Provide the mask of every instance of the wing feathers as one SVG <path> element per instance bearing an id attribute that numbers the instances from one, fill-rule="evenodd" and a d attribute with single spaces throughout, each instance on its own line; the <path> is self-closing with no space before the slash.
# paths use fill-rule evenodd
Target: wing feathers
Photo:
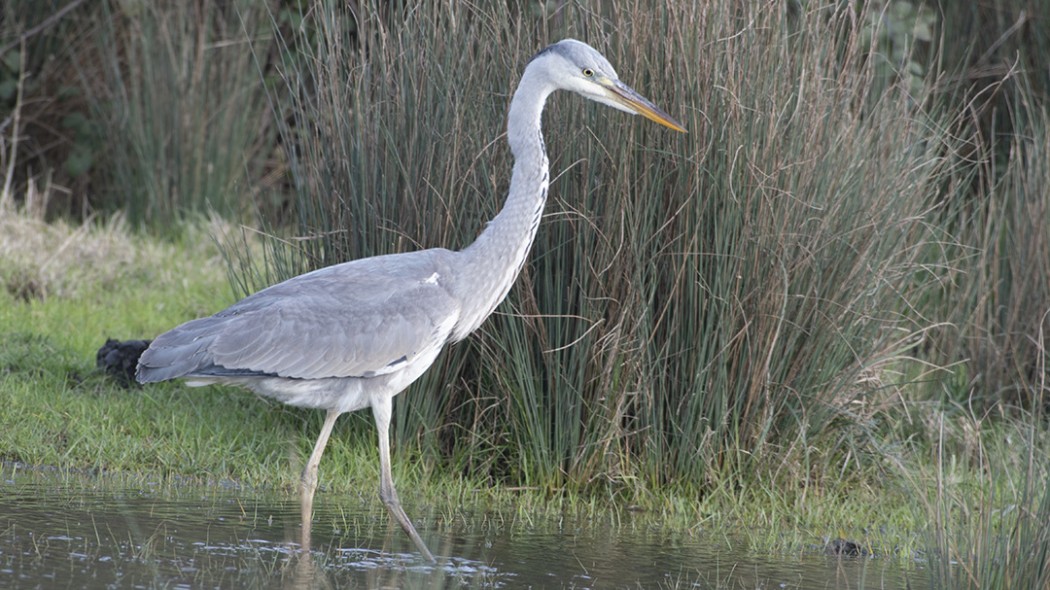
<path id="1" fill-rule="evenodd" d="M 443 345 L 460 312 L 459 306 L 443 285 L 440 277 L 447 276 L 447 269 L 431 250 L 422 252 L 361 260 L 308 273 L 262 291 L 213 316 L 188 322 L 158 337 L 140 359 L 139 381 L 150 382 L 191 375 L 264 374 L 291 378 L 366 377 L 394 372 L 417 356 Z"/>

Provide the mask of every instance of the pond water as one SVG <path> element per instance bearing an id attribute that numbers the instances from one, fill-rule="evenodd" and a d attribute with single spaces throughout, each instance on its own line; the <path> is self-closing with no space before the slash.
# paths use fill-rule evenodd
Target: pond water
<path id="1" fill-rule="evenodd" d="M 897 559 L 829 557 L 818 549 L 788 559 L 733 551 L 725 537 L 710 539 L 664 533 L 651 527 L 624 522 L 598 525 L 565 517 L 536 521 L 521 513 L 508 517 L 478 509 L 427 508 L 405 504 L 406 509 L 437 558 L 437 565 L 422 560 L 400 529 L 389 523 L 385 510 L 376 498 L 318 493 L 308 553 L 299 550 L 302 529 L 298 498 L 288 494 L 229 488 L 142 484 L 131 486 L 99 478 L 10 469 L 0 471 L 0 588 L 701 588 L 925 588 L 927 579 L 921 570 L 903 571 Z"/>

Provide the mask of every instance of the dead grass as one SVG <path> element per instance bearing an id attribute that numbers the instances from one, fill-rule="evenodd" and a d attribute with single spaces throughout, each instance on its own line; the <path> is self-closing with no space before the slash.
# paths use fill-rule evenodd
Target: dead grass
<path id="1" fill-rule="evenodd" d="M 187 233 L 179 242 L 161 241 L 133 232 L 123 216 L 117 215 L 103 221 L 93 220 L 78 225 L 61 220 L 48 222 L 26 210 L 9 208 L 0 212 L 0 288 L 19 301 L 41 300 L 54 297 L 72 299 L 83 297 L 86 293 L 119 289 L 126 283 L 143 281 L 167 283 L 189 275 L 204 276 L 211 274 L 225 282 L 225 268 L 214 236 L 229 233 L 229 224 L 216 218 L 200 224 L 187 224 Z"/>

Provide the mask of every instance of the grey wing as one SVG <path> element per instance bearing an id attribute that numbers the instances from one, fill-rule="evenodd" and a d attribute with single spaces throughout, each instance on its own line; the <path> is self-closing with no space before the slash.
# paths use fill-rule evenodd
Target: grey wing
<path id="1" fill-rule="evenodd" d="M 141 382 L 159 381 L 184 376 L 274 375 L 291 378 L 368 377 L 394 372 L 417 357 L 444 345 L 460 313 L 459 304 L 443 286 L 445 269 L 420 253 L 354 261 L 303 275 L 256 293 L 216 315 L 188 322 L 158 337 L 140 359 L 138 375 Z"/>

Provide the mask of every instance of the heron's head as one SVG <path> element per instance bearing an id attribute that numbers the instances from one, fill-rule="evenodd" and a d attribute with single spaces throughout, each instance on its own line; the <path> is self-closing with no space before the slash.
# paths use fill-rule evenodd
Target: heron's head
<path id="1" fill-rule="evenodd" d="M 604 56 L 585 43 L 574 39 L 565 39 L 542 50 L 532 60 L 542 61 L 552 82 L 559 88 L 575 92 L 595 101 L 632 114 L 638 114 L 677 131 L 686 132 L 685 128 L 673 118 L 647 99 L 619 80 L 614 68 Z"/>

